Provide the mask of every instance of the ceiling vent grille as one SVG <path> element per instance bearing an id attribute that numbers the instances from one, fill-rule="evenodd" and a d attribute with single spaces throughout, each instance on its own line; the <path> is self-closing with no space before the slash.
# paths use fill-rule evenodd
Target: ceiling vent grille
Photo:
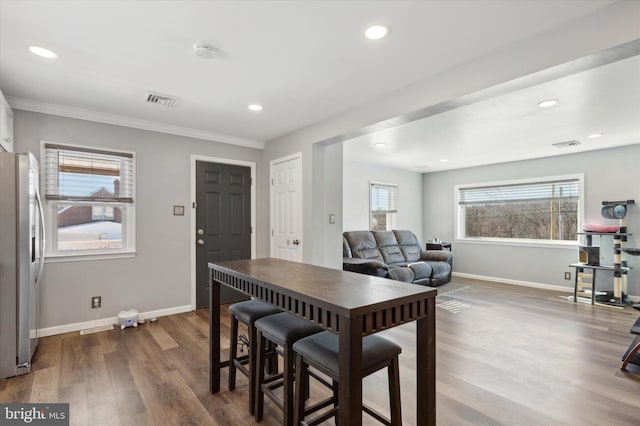
<path id="1" fill-rule="evenodd" d="M 161 105 L 167 107 L 174 107 L 178 99 L 156 93 L 151 92 L 147 92 L 146 101 L 147 103 Z"/>
<path id="2" fill-rule="evenodd" d="M 576 146 L 582 144 L 578 141 L 576 140 L 572 140 L 570 141 L 566 141 L 552 144 L 552 146 L 556 147 L 557 148 L 564 148 Z"/>

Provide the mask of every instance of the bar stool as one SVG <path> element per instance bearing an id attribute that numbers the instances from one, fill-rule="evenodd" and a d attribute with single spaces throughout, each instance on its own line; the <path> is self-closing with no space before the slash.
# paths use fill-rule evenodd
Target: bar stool
<path id="1" fill-rule="evenodd" d="M 284 312 L 264 317 L 256 321 L 254 325 L 257 331 L 257 359 L 256 370 L 257 374 L 256 387 L 256 402 L 255 417 L 258 422 L 263 419 L 264 397 L 266 394 L 283 412 L 283 424 L 287 426 L 293 425 L 294 402 L 294 368 L 295 354 L 293 350 L 293 344 L 300 339 L 324 331 L 321 327 L 289 313 Z M 266 345 L 269 341 L 282 349 L 284 364 L 283 373 L 275 374 L 265 378 Z M 273 391 L 279 387 L 283 387 L 282 399 Z"/>
<path id="2" fill-rule="evenodd" d="M 315 425 L 335 416 L 337 422 L 337 415 L 339 408 L 337 398 L 338 392 L 339 340 L 338 335 L 326 331 L 298 340 L 293 346 L 296 356 L 296 364 L 295 403 L 294 418 L 295 424 Z M 391 420 L 363 404 L 363 411 L 370 415 L 385 425 L 398 426 L 402 425 L 400 394 L 399 371 L 398 356 L 401 352 L 401 347 L 394 343 L 382 337 L 370 334 L 362 339 L 362 378 L 367 376 L 387 366 L 388 372 L 388 378 Z M 333 389 L 333 396 L 310 407 L 305 407 L 305 390 L 308 385 L 309 375 L 309 366 L 313 367 L 333 379 L 333 385 L 323 380 L 319 380 L 327 386 Z M 303 422 L 307 416 L 332 404 L 333 408 L 309 421 Z"/>
<path id="3" fill-rule="evenodd" d="M 231 334 L 230 338 L 231 344 L 229 358 L 229 363 L 228 386 L 230 391 L 235 390 L 236 380 L 236 369 L 245 375 L 249 380 L 249 412 L 253 416 L 255 405 L 254 399 L 255 393 L 255 384 L 256 376 L 255 372 L 256 358 L 256 346 L 253 342 L 257 342 L 256 331 L 254 325 L 257 320 L 266 316 L 282 312 L 280 309 L 259 300 L 250 300 L 231 304 L 228 309 L 232 315 L 231 322 Z M 248 355 L 237 357 L 238 326 L 238 322 L 241 322 L 247 326 L 249 336 L 248 351 Z"/>

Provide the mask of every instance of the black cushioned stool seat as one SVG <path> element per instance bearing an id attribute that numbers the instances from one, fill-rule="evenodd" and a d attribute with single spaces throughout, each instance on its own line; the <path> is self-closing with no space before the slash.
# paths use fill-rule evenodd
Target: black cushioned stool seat
<path id="1" fill-rule="evenodd" d="M 249 411 L 253 416 L 255 407 L 254 393 L 256 377 L 255 369 L 256 363 L 256 346 L 257 338 L 254 323 L 261 318 L 282 312 L 282 311 L 274 306 L 258 300 L 250 300 L 231 304 L 228 309 L 232 316 L 231 321 L 230 346 L 228 384 L 229 390 L 234 390 L 236 382 L 236 369 L 243 373 L 249 380 Z M 238 326 L 238 322 L 241 322 L 247 326 L 249 336 L 248 355 L 237 357 Z"/>
<path id="2" fill-rule="evenodd" d="M 320 423 L 337 414 L 337 397 L 339 354 L 339 337 L 335 334 L 325 331 L 302 339 L 293 344 L 293 349 L 296 354 L 296 371 L 298 375 L 296 382 L 296 393 L 295 424 L 301 424 L 307 415 L 332 404 L 335 408 L 313 420 L 304 423 L 310 425 Z M 362 374 L 363 378 L 374 372 L 386 367 L 388 368 L 389 392 L 391 420 L 386 418 L 368 407 L 363 406 L 363 410 L 384 424 L 396 426 L 402 423 L 401 414 L 398 357 L 402 349 L 397 344 L 377 335 L 370 335 L 362 338 Z M 309 375 L 307 366 L 311 366 L 330 377 L 333 381 L 333 387 L 334 397 L 319 403 L 312 407 L 305 407 L 304 389 L 307 385 Z"/>
<path id="3" fill-rule="evenodd" d="M 261 421 L 263 416 L 264 396 L 266 395 L 283 410 L 283 424 L 288 426 L 293 425 L 294 399 L 294 391 L 293 387 L 294 377 L 294 365 L 295 355 L 292 347 L 294 343 L 300 339 L 324 331 L 321 327 L 288 313 L 283 312 L 265 317 L 256 321 L 254 325 L 257 331 L 257 361 L 256 402 L 255 415 L 257 421 Z M 273 375 L 265 378 L 265 352 L 267 340 L 281 347 L 284 360 L 283 374 Z M 282 400 L 272 391 L 281 386 L 283 387 Z"/>

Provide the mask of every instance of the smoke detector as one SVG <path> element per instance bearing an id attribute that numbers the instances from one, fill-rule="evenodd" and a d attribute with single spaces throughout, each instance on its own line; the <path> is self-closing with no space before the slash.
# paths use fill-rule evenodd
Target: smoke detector
<path id="1" fill-rule="evenodd" d="M 196 44 L 193 46 L 197 56 L 203 59 L 209 59 L 213 58 L 217 55 L 218 49 L 215 48 L 209 45 L 200 44 Z"/>

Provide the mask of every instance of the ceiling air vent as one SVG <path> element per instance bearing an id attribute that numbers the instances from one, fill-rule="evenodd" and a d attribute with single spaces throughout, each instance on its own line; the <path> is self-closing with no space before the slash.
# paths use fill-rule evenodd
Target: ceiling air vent
<path id="1" fill-rule="evenodd" d="M 161 105 L 167 107 L 174 107 L 178 99 L 156 93 L 151 92 L 147 92 L 146 101 L 147 103 Z"/>
<path id="2" fill-rule="evenodd" d="M 575 146 L 580 145 L 580 142 L 576 140 L 572 140 L 570 141 L 566 141 L 552 144 L 552 146 L 554 146 L 557 148 L 562 148 L 571 147 Z"/>

